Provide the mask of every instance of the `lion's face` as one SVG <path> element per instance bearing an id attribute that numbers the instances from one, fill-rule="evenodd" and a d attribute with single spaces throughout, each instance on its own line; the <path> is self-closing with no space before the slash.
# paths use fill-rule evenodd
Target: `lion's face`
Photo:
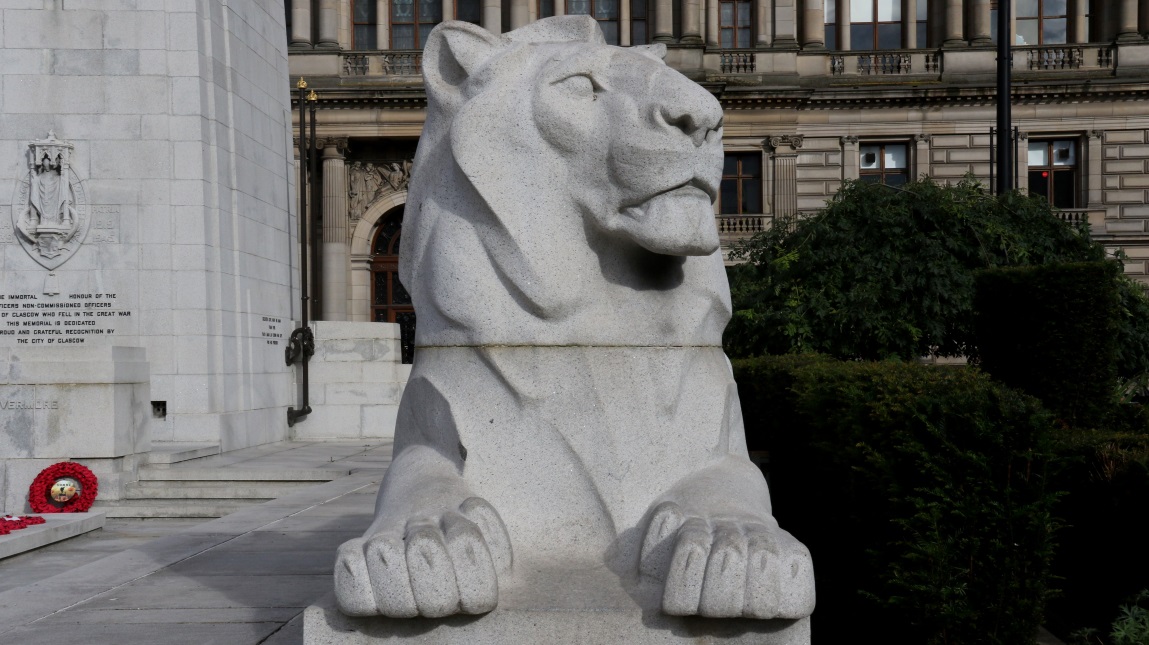
<path id="1" fill-rule="evenodd" d="M 719 247 L 712 206 L 722 176 L 721 107 L 709 93 L 662 63 L 662 47 L 626 49 L 604 45 L 583 46 L 571 56 L 555 56 L 542 67 L 534 82 L 533 121 L 546 142 L 559 151 L 567 167 L 572 195 L 604 230 L 626 235 L 652 252 L 676 255 L 708 255 Z"/>

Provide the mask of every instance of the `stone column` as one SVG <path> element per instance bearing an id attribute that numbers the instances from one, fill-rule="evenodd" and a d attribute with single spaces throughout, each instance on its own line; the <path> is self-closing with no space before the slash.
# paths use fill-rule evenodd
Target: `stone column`
<path id="1" fill-rule="evenodd" d="M 510 5 L 510 29 L 517 29 L 531 22 L 531 4 L 530 0 L 511 0 Z"/>
<path id="2" fill-rule="evenodd" d="M 801 0 L 803 4 L 802 16 L 803 20 L 802 31 L 803 36 L 801 45 L 805 49 L 825 49 L 824 36 L 824 0 Z"/>
<path id="3" fill-rule="evenodd" d="M 971 23 L 971 32 L 969 35 L 969 41 L 972 46 L 987 46 L 992 45 L 990 18 L 991 16 L 991 0 L 971 0 L 971 9 L 970 13 Z"/>
<path id="4" fill-rule="evenodd" d="M 772 0 L 756 0 L 757 23 L 756 46 L 762 48 L 770 46 L 772 42 L 773 22 L 773 4 Z"/>
<path id="5" fill-rule="evenodd" d="M 1079 160 L 1079 164 L 1083 163 L 1087 170 L 1087 189 L 1085 198 L 1081 201 L 1090 208 L 1102 208 L 1102 168 L 1103 138 L 1104 132 L 1100 130 L 1088 130 L 1087 149 L 1085 159 Z"/>
<path id="6" fill-rule="evenodd" d="M 291 12 L 292 24 L 290 45 L 296 47 L 311 47 L 311 0 L 291 0 Z"/>
<path id="7" fill-rule="evenodd" d="M 797 17 L 795 0 L 774 0 L 774 36 L 772 43 L 773 48 L 788 49 L 797 48 Z"/>
<path id="8" fill-rule="evenodd" d="M 925 45 L 917 43 L 917 30 L 916 26 L 917 18 L 917 4 L 918 0 L 902 0 L 902 46 L 906 49 L 914 49 Z"/>
<path id="9" fill-rule="evenodd" d="M 565 15 L 565 0 L 554 0 L 554 16 L 560 16 Z M 670 20 L 670 18 L 667 19 Z"/>
<path id="10" fill-rule="evenodd" d="M 1069 43 L 1078 44 L 1084 44 L 1090 42 L 1086 28 L 1086 16 L 1089 0 L 1069 0 L 1068 4 L 1069 22 L 1067 38 Z"/>
<path id="11" fill-rule="evenodd" d="M 619 0 L 620 4 L 619 9 L 619 46 L 628 46 L 632 45 L 631 38 L 631 0 Z M 532 2 L 526 2 L 525 6 L 529 6 Z M 512 12 L 512 22 L 514 17 Z"/>
<path id="12" fill-rule="evenodd" d="M 837 35 L 836 49 L 840 51 L 848 51 L 851 49 L 850 18 L 850 0 L 835 0 L 835 20 Z"/>
<path id="13" fill-rule="evenodd" d="M 682 14 L 682 35 L 680 42 L 693 44 L 702 43 L 700 19 L 702 10 L 699 0 L 681 0 Z M 717 0 L 707 0 L 706 5 L 707 19 L 707 39 L 710 44 L 715 44 L 717 40 L 717 25 L 710 25 L 711 5 L 714 5 L 714 16 L 717 17 Z M 715 37 L 714 42 L 710 43 L 710 36 L 713 29 Z M 625 4 L 629 5 L 629 0 L 620 0 Z"/>
<path id="14" fill-rule="evenodd" d="M 376 0 L 377 22 L 377 48 L 381 50 L 386 50 L 390 49 L 389 34 L 390 8 L 390 4 L 389 0 Z"/>
<path id="15" fill-rule="evenodd" d="M 455 16 L 455 4 L 454 0 L 442 0 L 441 9 L 443 20 L 453 20 Z"/>
<path id="16" fill-rule="evenodd" d="M 706 46 L 715 47 L 719 46 L 719 11 L 718 0 L 706 0 L 705 8 L 706 16 Z M 684 16 L 683 24 L 685 33 L 686 20 Z M 694 7 L 696 16 L 698 7 L 695 3 Z M 682 0 L 684 5 L 688 4 L 689 0 Z"/>
<path id="17" fill-rule="evenodd" d="M 1117 41 L 1141 40 L 1138 31 L 1139 26 L 1138 13 L 1138 0 L 1120 0 L 1120 5 L 1118 10 Z"/>
<path id="18" fill-rule="evenodd" d="M 850 135 L 852 136 L 843 136 L 840 140 L 842 148 L 842 180 L 856 180 L 859 176 L 859 137 Z"/>
<path id="19" fill-rule="evenodd" d="M 349 248 L 348 181 L 343 152 L 347 141 L 329 141 L 323 147 L 323 180 L 322 213 L 323 235 L 321 251 L 322 272 L 321 301 L 321 320 L 347 321 L 347 303 Z"/>
<path id="20" fill-rule="evenodd" d="M 502 17 L 500 0 L 482 0 L 482 27 L 490 32 L 494 34 L 501 34 L 501 23 Z M 445 20 L 453 18 L 453 14 L 450 14 L 451 18 L 446 15 L 444 17 Z"/>
<path id="21" fill-rule="evenodd" d="M 797 213 L 797 150 L 801 147 L 804 135 L 782 135 L 770 137 L 767 141 L 773 151 L 771 167 L 772 172 L 773 196 L 772 211 L 776 217 L 793 215 Z"/>
<path id="22" fill-rule="evenodd" d="M 914 174 L 910 177 L 911 181 L 924 175 L 930 176 L 930 152 L 931 136 L 927 134 L 914 134 L 915 148 L 912 166 L 914 170 Z"/>
<path id="23" fill-rule="evenodd" d="M 672 0 L 656 0 L 654 7 L 654 19 L 653 42 L 674 42 L 673 25 Z M 555 0 L 556 10 L 556 15 L 558 15 L 558 6 L 563 3 L 563 0 Z"/>
<path id="24" fill-rule="evenodd" d="M 945 11 L 944 40 L 942 44 L 943 47 L 958 47 L 965 46 L 963 24 L 964 12 L 962 0 L 944 0 Z"/>
<path id="25" fill-rule="evenodd" d="M 319 4 L 318 20 L 319 24 L 319 29 L 316 47 L 321 48 L 335 49 L 339 47 L 338 41 L 339 13 L 338 0 L 318 0 Z"/>

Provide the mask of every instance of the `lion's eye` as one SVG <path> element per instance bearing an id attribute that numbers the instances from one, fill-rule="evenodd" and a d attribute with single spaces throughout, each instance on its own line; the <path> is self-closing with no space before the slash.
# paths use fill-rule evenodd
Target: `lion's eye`
<path id="1" fill-rule="evenodd" d="M 575 97 L 594 100 L 595 98 L 596 86 L 592 79 L 586 74 L 573 74 L 557 81 L 553 84 Z"/>

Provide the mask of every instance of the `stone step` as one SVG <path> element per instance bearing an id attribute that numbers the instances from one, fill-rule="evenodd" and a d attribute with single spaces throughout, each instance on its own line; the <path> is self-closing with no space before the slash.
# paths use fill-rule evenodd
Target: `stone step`
<path id="1" fill-rule="evenodd" d="M 320 482 L 329 481 L 350 474 L 350 469 L 271 469 L 168 467 L 145 466 L 139 469 L 139 481 L 220 481 L 227 482 L 231 481 L 296 482 Z"/>
<path id="2" fill-rule="evenodd" d="M 151 450 L 148 456 L 148 463 L 155 465 L 167 465 L 204 457 L 220 454 L 220 445 L 216 443 L 164 443 L 158 442 L 151 444 Z"/>
<path id="3" fill-rule="evenodd" d="M 92 508 L 104 513 L 110 518 L 219 518 L 250 506 L 268 501 L 267 499 L 253 499 L 244 501 L 232 500 L 223 501 L 217 500 L 181 500 L 175 503 L 166 504 L 155 500 L 121 500 L 101 505 L 98 501 Z"/>
<path id="4" fill-rule="evenodd" d="M 124 488 L 124 499 L 133 500 L 154 499 L 256 499 L 273 498 L 318 484 L 314 481 L 193 481 L 148 480 L 129 484 Z"/>

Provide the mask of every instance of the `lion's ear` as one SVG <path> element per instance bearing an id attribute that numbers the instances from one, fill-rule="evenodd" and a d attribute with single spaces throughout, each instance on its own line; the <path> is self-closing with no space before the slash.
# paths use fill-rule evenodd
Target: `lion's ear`
<path id="1" fill-rule="evenodd" d="M 461 85 L 498 50 L 503 43 L 502 39 L 479 26 L 467 22 L 457 21 L 448 21 L 440 24 L 432 30 L 424 49 L 422 65 L 425 83 L 433 89 L 444 90 Z"/>

